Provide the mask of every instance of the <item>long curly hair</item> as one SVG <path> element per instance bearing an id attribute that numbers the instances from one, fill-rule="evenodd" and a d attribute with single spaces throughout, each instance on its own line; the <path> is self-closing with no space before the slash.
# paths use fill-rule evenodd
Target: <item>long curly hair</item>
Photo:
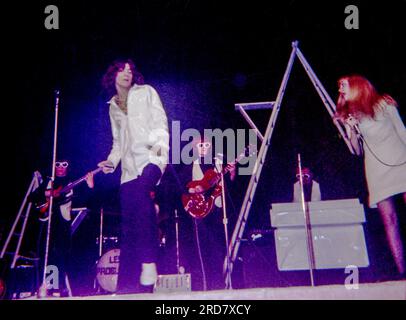
<path id="1" fill-rule="evenodd" d="M 341 94 L 338 98 L 337 105 L 337 114 L 346 118 L 350 113 L 356 117 L 362 117 L 375 118 L 376 113 L 386 105 L 392 105 L 397 107 L 396 101 L 390 96 L 386 94 L 379 94 L 373 85 L 365 77 L 355 74 L 354 75 L 344 76 L 338 80 L 338 86 L 342 80 L 347 80 L 349 84 L 349 88 L 350 92 L 353 97 L 350 101 L 345 101 Z"/>
<path id="2" fill-rule="evenodd" d="M 117 73 L 123 70 L 128 62 L 133 75 L 132 81 L 132 85 L 135 83 L 139 85 L 144 84 L 144 78 L 142 74 L 136 70 L 134 62 L 130 59 L 119 59 L 112 62 L 112 63 L 108 68 L 102 79 L 102 86 L 107 93 L 111 97 L 117 94 L 115 84 Z"/>

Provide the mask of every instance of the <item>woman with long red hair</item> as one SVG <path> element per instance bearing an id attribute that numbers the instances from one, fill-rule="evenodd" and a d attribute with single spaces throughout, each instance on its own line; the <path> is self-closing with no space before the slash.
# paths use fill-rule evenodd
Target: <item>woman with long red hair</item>
<path id="1" fill-rule="evenodd" d="M 364 155 L 365 172 L 369 195 L 369 207 L 374 208 L 378 207 L 384 226 L 387 240 L 399 273 L 403 276 L 405 275 L 405 256 L 398 221 L 394 198 L 398 195 L 402 196 L 404 204 L 406 204 L 406 130 L 398 111 L 396 101 L 390 96 L 386 94 L 379 94 L 372 84 L 365 78 L 359 75 L 341 77 L 338 82 L 339 94 L 337 105 L 337 118 L 342 120 L 346 128 L 350 141 L 358 155 Z"/>

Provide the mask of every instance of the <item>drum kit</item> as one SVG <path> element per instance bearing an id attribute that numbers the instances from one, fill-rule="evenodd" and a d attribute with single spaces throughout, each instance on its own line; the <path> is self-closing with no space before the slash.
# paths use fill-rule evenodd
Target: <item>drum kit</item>
<path id="1" fill-rule="evenodd" d="M 99 293 L 105 292 L 112 293 L 116 291 L 119 266 L 119 257 L 120 253 L 119 244 L 119 239 L 117 235 L 116 236 L 118 229 L 105 228 L 105 222 L 106 218 L 113 217 L 115 221 L 119 214 L 115 212 L 104 211 L 101 207 L 100 214 L 100 224 L 99 235 L 96 239 L 95 243 L 99 250 L 98 253 L 98 259 L 96 262 L 96 275 L 94 283 L 94 289 Z M 106 226 L 109 227 L 110 223 Z"/>
<path id="2" fill-rule="evenodd" d="M 112 293 L 116 291 L 117 287 L 117 283 L 119 264 L 120 249 L 111 249 L 104 254 L 99 260 L 97 264 L 96 273 L 96 278 L 97 282 L 101 288 L 108 292 Z"/>

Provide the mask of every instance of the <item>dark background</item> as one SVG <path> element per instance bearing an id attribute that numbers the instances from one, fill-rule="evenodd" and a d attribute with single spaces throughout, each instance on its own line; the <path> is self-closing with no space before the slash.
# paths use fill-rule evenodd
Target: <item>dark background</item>
<path id="1" fill-rule="evenodd" d="M 365 76 L 382 92 L 390 93 L 398 102 L 401 116 L 405 116 L 406 88 L 404 33 L 406 0 L 373 3 L 369 1 L 334 1 L 321 3 L 314 1 L 164 1 L 146 0 L 101 3 L 94 1 L 53 1 L 59 8 L 59 30 L 47 30 L 44 26 L 46 2 L 26 3 L 7 9 L 3 23 L 3 81 L 3 177 L 2 207 L 0 214 L 1 232 L 4 236 L 16 214 L 35 170 L 39 170 L 43 176 L 51 174 L 54 119 L 54 89 L 60 89 L 58 156 L 71 160 L 71 176 L 78 177 L 95 168 L 98 162 L 105 159 L 111 147 L 111 138 L 106 95 L 101 91 L 100 80 L 110 62 L 119 57 L 132 57 L 147 82 L 158 90 L 170 120 L 179 120 L 182 128 L 249 128 L 240 114 L 234 110 L 234 104 L 240 102 L 271 101 L 275 99 L 290 55 L 292 41 L 299 40 L 299 47 L 332 98 L 336 101 L 337 79 L 345 74 L 359 73 Z M 296 60 L 276 124 L 266 162 L 249 219 L 249 226 L 268 227 L 270 203 L 290 201 L 297 162 L 297 153 L 301 154 L 303 164 L 312 168 L 321 186 L 324 199 L 358 198 L 364 203 L 367 196 L 361 159 L 350 154 L 300 63 Z M 92 197 L 96 207 L 116 211 L 116 195 L 120 174 L 118 170 L 114 175 L 96 177 L 96 188 Z M 345 7 L 350 4 L 357 5 L 360 13 L 360 30 L 348 30 L 344 27 Z M 368 221 L 377 221 L 372 226 L 375 236 L 371 243 L 381 243 L 379 224 L 375 211 L 367 209 Z M 259 111 L 251 114 L 263 133 L 271 112 Z M 234 192 L 243 197 L 247 180 L 243 178 Z M 77 241 L 87 243 L 92 240 L 93 233 L 82 231 L 85 235 Z M 90 217 L 81 228 L 97 226 L 97 219 L 90 223 Z M 238 215 L 240 200 L 237 195 L 235 210 L 231 214 Z M 78 196 L 77 205 L 86 204 L 87 198 Z M 89 244 L 84 251 L 97 250 Z M 90 215 L 97 218 L 98 208 Z"/>

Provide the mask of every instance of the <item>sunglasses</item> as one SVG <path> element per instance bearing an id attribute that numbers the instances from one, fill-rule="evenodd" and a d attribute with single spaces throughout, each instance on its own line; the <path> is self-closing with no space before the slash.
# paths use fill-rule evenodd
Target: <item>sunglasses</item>
<path id="1" fill-rule="evenodd" d="M 312 176 L 309 174 L 302 174 L 303 178 L 308 179 Z M 297 174 L 296 177 L 298 180 L 300 178 L 300 174 Z"/>
<path id="2" fill-rule="evenodd" d="M 56 168 L 67 168 L 69 165 L 69 163 L 65 161 L 63 162 L 56 162 L 55 165 Z"/>
<path id="3" fill-rule="evenodd" d="M 302 176 L 304 179 L 310 179 L 311 175 L 307 173 L 303 173 Z M 299 179 L 300 178 L 300 174 L 297 174 L 296 177 L 297 178 Z"/>
<path id="4" fill-rule="evenodd" d="M 199 148 L 207 148 L 211 147 L 211 143 L 209 142 L 205 142 L 203 143 L 197 143 L 196 147 L 197 146 Z"/>

